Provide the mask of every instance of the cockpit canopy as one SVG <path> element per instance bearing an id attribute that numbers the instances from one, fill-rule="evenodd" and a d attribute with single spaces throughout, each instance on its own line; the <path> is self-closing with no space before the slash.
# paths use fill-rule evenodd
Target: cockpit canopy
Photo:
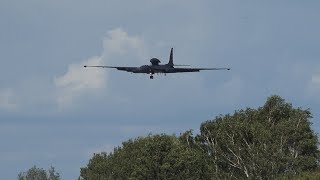
<path id="1" fill-rule="evenodd" d="M 150 61 L 152 65 L 160 65 L 158 64 L 162 62 L 160 60 L 156 58 L 152 58 Z"/>

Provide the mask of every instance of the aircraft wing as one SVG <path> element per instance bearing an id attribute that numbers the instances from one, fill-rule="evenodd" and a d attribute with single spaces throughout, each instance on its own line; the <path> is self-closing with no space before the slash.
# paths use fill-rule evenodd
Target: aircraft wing
<path id="1" fill-rule="evenodd" d="M 100 68 L 112 68 L 122 71 L 133 72 L 138 68 L 136 67 L 124 67 L 110 66 L 84 66 L 85 68 L 89 67 Z"/>
<path id="2" fill-rule="evenodd" d="M 174 72 L 173 73 L 188 72 L 200 72 L 202 70 L 230 70 L 230 68 L 174 68 Z"/>

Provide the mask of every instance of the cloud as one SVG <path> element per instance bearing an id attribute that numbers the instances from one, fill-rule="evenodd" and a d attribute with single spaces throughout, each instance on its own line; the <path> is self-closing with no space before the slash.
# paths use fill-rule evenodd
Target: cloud
<path id="1" fill-rule="evenodd" d="M 320 74 L 314 74 L 313 76 L 312 74 L 311 80 L 309 82 L 307 91 L 309 96 L 313 97 L 317 97 L 317 95 L 320 95 Z"/>
<path id="2" fill-rule="evenodd" d="M 127 53 L 132 51 L 132 50 L 139 55 L 143 55 L 144 53 L 145 48 L 144 46 L 144 42 L 141 37 L 135 36 L 129 36 L 127 32 L 124 31 L 120 28 L 116 28 L 118 29 L 111 30 L 107 32 L 107 36 L 104 40 L 104 50 L 105 50 L 103 55 L 106 56 L 114 54 L 118 54 L 123 55 Z"/>
<path id="3" fill-rule="evenodd" d="M 68 70 L 64 75 L 54 78 L 54 83 L 56 87 L 58 92 L 57 97 L 57 102 L 58 106 L 62 108 L 69 107 L 73 105 L 75 100 L 81 97 L 85 93 L 89 92 L 94 93 L 100 92 L 104 93 L 107 87 L 107 74 L 105 70 L 93 68 L 83 68 L 84 65 L 95 65 L 116 64 L 120 63 L 111 62 L 115 59 L 123 59 L 123 57 L 132 57 L 129 59 L 136 59 L 132 56 L 140 57 L 145 55 L 145 49 L 144 42 L 141 37 L 135 36 L 129 36 L 127 32 L 126 32 L 120 28 L 116 28 L 107 32 L 103 42 L 104 49 L 100 56 L 93 57 L 81 62 L 69 65 Z"/>
<path id="4" fill-rule="evenodd" d="M 84 69 L 84 65 L 88 64 L 101 65 L 103 64 L 102 57 L 94 57 L 77 64 L 73 64 L 69 65 L 67 73 L 60 77 L 54 79 L 55 86 L 58 88 L 58 93 L 57 102 L 60 107 L 63 107 L 71 105 L 75 98 L 79 97 L 82 94 L 86 92 L 94 91 L 105 88 L 106 84 L 106 76 L 105 72 L 98 69 Z"/>
<path id="5" fill-rule="evenodd" d="M 314 86 L 316 88 L 320 90 L 320 74 L 316 75 L 313 75 L 311 81 L 311 82 Z"/>
<path id="6" fill-rule="evenodd" d="M 16 110 L 17 108 L 18 107 L 16 102 L 15 101 L 15 95 L 13 91 L 14 90 L 9 89 L 5 89 L 1 90 L 0 88 L 0 110 L 2 109 L 11 111 L 12 110 Z"/>

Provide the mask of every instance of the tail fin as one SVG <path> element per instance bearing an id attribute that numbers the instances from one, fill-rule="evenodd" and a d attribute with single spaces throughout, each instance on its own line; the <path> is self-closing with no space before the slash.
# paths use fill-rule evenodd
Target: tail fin
<path id="1" fill-rule="evenodd" d="M 171 50 L 168 64 L 166 64 L 172 67 L 175 66 L 191 66 L 189 65 L 175 65 L 173 62 L 173 48 L 171 48 Z"/>
<path id="2" fill-rule="evenodd" d="M 168 65 L 173 66 L 174 66 L 173 59 L 173 48 L 171 48 L 170 56 L 169 60 Z"/>

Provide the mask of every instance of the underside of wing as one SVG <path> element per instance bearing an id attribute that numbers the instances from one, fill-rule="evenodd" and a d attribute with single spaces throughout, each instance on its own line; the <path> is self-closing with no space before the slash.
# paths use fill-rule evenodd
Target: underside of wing
<path id="1" fill-rule="evenodd" d="M 187 72 L 199 72 L 203 70 L 230 70 L 230 68 L 174 68 L 174 71 L 172 73 Z"/>
<path id="2" fill-rule="evenodd" d="M 112 68 L 122 71 L 133 72 L 138 68 L 136 67 L 124 67 L 110 66 L 83 66 L 86 68 L 92 67 L 95 68 Z"/>

